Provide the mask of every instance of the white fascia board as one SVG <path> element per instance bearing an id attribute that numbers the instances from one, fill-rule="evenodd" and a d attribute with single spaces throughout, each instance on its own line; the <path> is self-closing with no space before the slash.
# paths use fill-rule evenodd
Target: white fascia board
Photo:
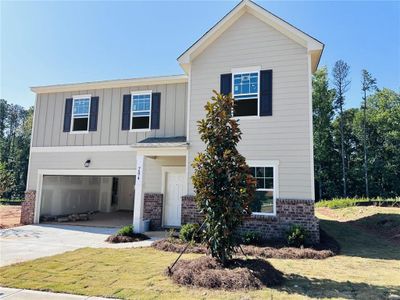
<path id="1" fill-rule="evenodd" d="M 93 169 L 87 168 L 89 169 L 38 169 L 38 175 L 43 176 L 49 175 L 60 176 L 136 176 L 136 169 Z"/>
<path id="2" fill-rule="evenodd" d="M 177 147 L 164 148 L 166 147 L 162 148 L 137 148 L 135 149 L 138 157 L 139 156 L 186 156 L 188 151 L 187 148 Z"/>
<path id="3" fill-rule="evenodd" d="M 177 75 L 154 77 L 148 77 L 128 79 L 111 80 L 90 82 L 79 83 L 65 84 L 56 85 L 42 86 L 31 87 L 31 91 L 38 93 L 67 92 L 86 90 L 100 89 L 109 88 L 118 88 L 139 86 L 146 85 L 170 84 L 181 83 L 186 83 L 188 79 L 187 80 L 187 75 L 183 74 L 181 75 Z"/>

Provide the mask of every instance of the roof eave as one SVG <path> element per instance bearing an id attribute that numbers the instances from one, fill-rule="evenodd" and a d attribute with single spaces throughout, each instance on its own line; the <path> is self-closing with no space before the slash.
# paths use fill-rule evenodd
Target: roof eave
<path id="1" fill-rule="evenodd" d="M 55 85 L 41 86 L 31 87 L 30 90 L 38 94 L 42 93 L 61 92 L 69 92 L 85 90 L 90 90 L 108 88 L 114 88 L 131 87 L 145 85 L 169 84 L 180 83 L 186 83 L 188 79 L 186 74 L 180 75 L 163 76 L 153 77 L 149 77 L 126 79 L 110 80 L 79 83 L 65 84 Z"/>

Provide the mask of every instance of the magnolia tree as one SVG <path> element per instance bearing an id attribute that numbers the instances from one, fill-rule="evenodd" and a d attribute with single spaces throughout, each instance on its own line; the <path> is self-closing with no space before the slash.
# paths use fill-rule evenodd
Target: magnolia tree
<path id="1" fill-rule="evenodd" d="M 244 215 L 250 212 L 249 205 L 255 194 L 255 183 L 244 157 L 240 155 L 236 147 L 241 138 L 241 133 L 236 120 L 231 117 L 234 101 L 231 96 L 221 95 L 214 91 L 215 95 L 205 106 L 206 118 L 197 122 L 201 139 L 206 145 L 205 151 L 198 154 L 193 163 L 194 173 L 192 180 L 196 194 L 195 199 L 201 211 L 205 216 L 205 231 L 206 241 L 213 257 L 224 264 L 231 258 L 237 243 L 235 236 L 235 231 L 242 222 Z"/>

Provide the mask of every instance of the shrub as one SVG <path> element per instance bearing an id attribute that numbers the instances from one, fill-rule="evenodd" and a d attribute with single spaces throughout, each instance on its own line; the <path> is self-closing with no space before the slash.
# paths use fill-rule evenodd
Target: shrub
<path id="1" fill-rule="evenodd" d="M 250 231 L 246 232 L 241 235 L 241 243 L 247 245 L 257 245 L 262 244 L 263 240 L 261 233 L 254 231 Z"/>
<path id="2" fill-rule="evenodd" d="M 134 228 L 133 225 L 129 225 L 125 226 L 118 230 L 118 233 L 117 231 L 116 236 L 133 236 L 134 232 Z"/>
<path id="3" fill-rule="evenodd" d="M 201 241 L 201 235 L 198 231 L 200 227 L 199 224 L 195 223 L 190 223 L 183 225 L 180 230 L 179 237 L 183 242 L 190 242 L 194 241 L 197 242 Z"/>
<path id="4" fill-rule="evenodd" d="M 287 235 L 287 244 L 290 246 L 299 247 L 304 246 L 305 243 L 307 238 L 307 234 L 306 230 L 302 227 L 298 225 L 294 225 L 288 230 Z"/>
<path id="5" fill-rule="evenodd" d="M 385 199 L 378 197 L 376 198 L 335 198 L 331 200 L 322 200 L 316 203 L 316 207 L 325 207 L 333 209 L 345 208 L 348 207 L 366 205 L 375 205 L 382 206 L 380 205 L 393 206 L 397 206 L 400 201 L 400 197 L 390 198 Z"/>

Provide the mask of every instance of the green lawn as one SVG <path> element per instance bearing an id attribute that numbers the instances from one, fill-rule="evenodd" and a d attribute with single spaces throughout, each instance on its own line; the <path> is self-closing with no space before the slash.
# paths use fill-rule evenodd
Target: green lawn
<path id="1" fill-rule="evenodd" d="M 178 287 L 162 274 L 164 269 L 176 258 L 177 254 L 158 251 L 151 248 L 133 249 L 94 249 L 88 248 L 1 268 L 0 273 L 0 285 L 3 286 L 112 297 L 131 299 L 282 299 L 324 298 L 329 299 L 339 298 L 344 299 L 385 299 L 391 294 L 400 295 L 400 252 L 398 244 L 386 241 L 376 234 L 371 234 L 362 228 L 344 220 L 330 220 L 322 220 L 321 225 L 326 231 L 337 239 L 343 249 L 341 255 L 323 260 L 292 260 L 270 259 L 274 267 L 284 272 L 287 279 L 283 287 L 247 292 L 230 292 Z M 393 208 L 387 213 L 392 216 L 397 215 L 400 219 L 400 209 Z M 365 216 L 361 214 L 357 218 L 364 219 L 374 215 Z M 193 255 L 185 255 L 185 258 L 197 257 Z"/>

